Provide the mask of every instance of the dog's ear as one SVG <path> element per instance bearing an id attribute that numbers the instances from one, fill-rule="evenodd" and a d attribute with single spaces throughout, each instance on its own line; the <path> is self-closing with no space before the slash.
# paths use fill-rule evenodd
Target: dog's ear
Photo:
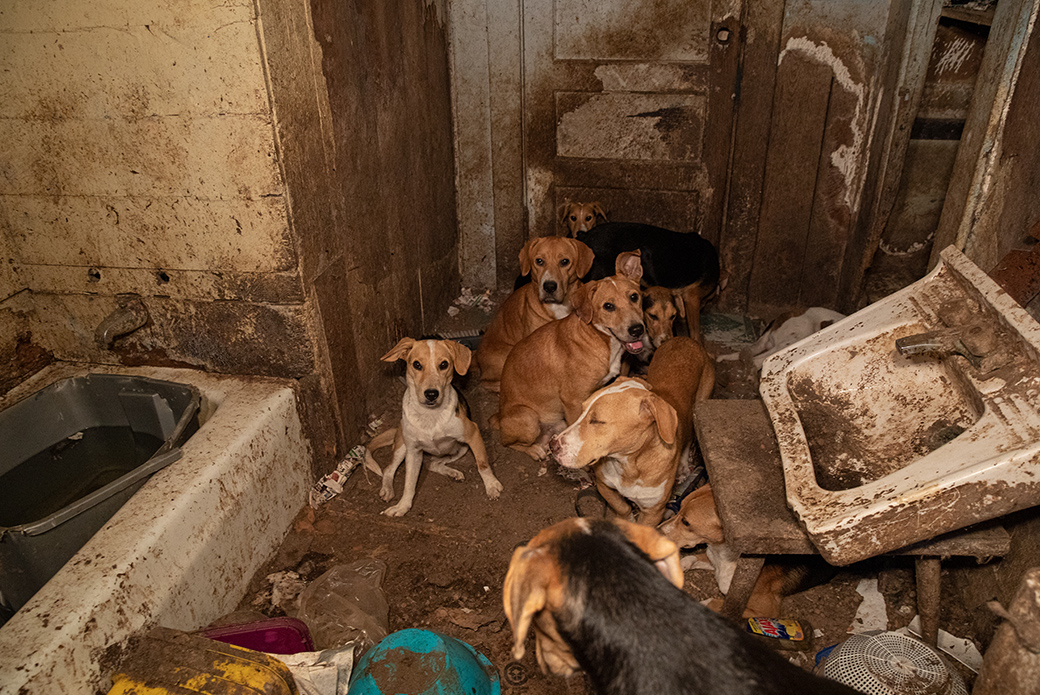
<path id="1" fill-rule="evenodd" d="M 640 407 L 648 411 L 655 422 L 660 437 L 665 443 L 670 445 L 675 443 L 678 426 L 678 418 L 675 409 L 660 396 L 650 392 L 643 400 Z"/>
<path id="2" fill-rule="evenodd" d="M 702 537 L 706 543 L 720 544 L 725 542 L 722 524 L 718 514 L 710 484 L 706 484 L 689 494 L 682 502 L 679 514 L 688 520 L 692 518 L 697 520 L 696 528 L 690 528 Z"/>
<path id="3" fill-rule="evenodd" d="M 680 317 L 685 318 L 686 315 L 685 302 L 682 295 L 682 289 L 672 291 L 672 300 Z"/>
<path id="4" fill-rule="evenodd" d="M 594 291 L 595 282 L 591 283 L 584 283 L 578 282 L 575 287 L 571 289 L 570 299 L 573 311 L 583 323 L 591 323 L 594 313 L 592 304 Z"/>
<path id="5" fill-rule="evenodd" d="M 608 219 L 606 213 L 600 202 L 599 201 L 591 203 L 593 212 L 597 217 L 601 217 L 605 223 Z"/>
<path id="6" fill-rule="evenodd" d="M 521 250 L 519 254 L 519 258 L 522 276 L 526 276 L 531 272 L 533 261 L 532 255 L 533 253 L 533 248 L 537 240 L 538 239 L 530 239 Z"/>
<path id="7" fill-rule="evenodd" d="M 612 520 L 630 541 L 646 554 L 663 576 L 679 589 L 683 587 L 683 574 L 679 561 L 679 549 L 677 545 L 654 528 L 637 524 L 620 519 Z"/>
<path id="8" fill-rule="evenodd" d="M 555 581 L 552 570 L 553 565 L 542 548 L 530 549 L 526 546 L 520 546 L 514 551 L 503 586 L 503 602 L 506 616 L 512 628 L 514 637 L 512 653 L 515 660 L 519 660 L 523 657 L 525 639 L 534 617 L 547 606 L 550 582 Z"/>
<path id="9" fill-rule="evenodd" d="M 566 201 L 557 207 L 558 219 L 560 223 L 566 225 L 567 219 L 572 204 L 570 201 Z"/>
<path id="10" fill-rule="evenodd" d="M 393 362 L 399 359 L 404 359 L 413 346 L 416 341 L 412 338 L 406 337 L 400 340 L 391 350 L 381 357 L 381 360 L 387 362 Z"/>
<path id="11" fill-rule="evenodd" d="M 454 367 L 455 371 L 461 376 L 466 374 L 471 364 L 472 354 L 471 350 L 467 347 L 456 341 L 450 340 L 443 341 L 452 354 Z"/>
<path id="12" fill-rule="evenodd" d="M 579 279 L 585 276 L 591 268 L 594 260 L 594 253 L 590 247 L 583 242 L 576 239 L 572 239 L 572 246 L 574 250 L 576 258 L 575 259 L 576 275 Z"/>
<path id="13" fill-rule="evenodd" d="M 615 269 L 617 275 L 622 275 L 634 281 L 638 281 L 642 278 L 641 251 L 637 248 L 636 250 L 623 252 L 618 255 L 616 259 Z"/>

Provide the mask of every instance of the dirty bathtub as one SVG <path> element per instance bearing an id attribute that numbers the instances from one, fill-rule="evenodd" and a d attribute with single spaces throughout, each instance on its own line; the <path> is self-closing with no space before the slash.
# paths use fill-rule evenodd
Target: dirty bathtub
<path id="1" fill-rule="evenodd" d="M 47 368 L 0 400 L 1 408 L 62 379 L 93 373 L 129 374 L 195 386 L 201 393 L 200 428 L 182 447 L 182 458 L 155 474 L 61 570 L 0 629 L 0 692 L 94 693 L 108 689 L 105 680 L 110 661 L 131 634 L 152 624 L 191 631 L 234 609 L 259 565 L 279 546 L 305 499 L 310 480 L 310 449 L 303 435 L 290 381 L 216 375 L 182 369 L 150 368 L 127 369 L 60 364 Z"/>

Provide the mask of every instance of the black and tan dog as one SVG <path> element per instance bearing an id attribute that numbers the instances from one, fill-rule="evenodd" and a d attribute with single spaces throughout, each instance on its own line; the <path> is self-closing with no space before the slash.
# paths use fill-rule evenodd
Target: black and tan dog
<path id="1" fill-rule="evenodd" d="M 620 521 L 569 519 L 542 530 L 529 544 L 515 549 L 504 584 L 504 606 L 514 634 L 513 658 L 522 659 L 527 631 L 534 627 L 537 660 L 543 671 L 566 677 L 583 668 L 599 695 L 674 695 L 815 694 L 854 695 L 854 689 L 807 673 L 703 606 L 680 589 L 683 581 L 676 545 L 651 528 Z"/>

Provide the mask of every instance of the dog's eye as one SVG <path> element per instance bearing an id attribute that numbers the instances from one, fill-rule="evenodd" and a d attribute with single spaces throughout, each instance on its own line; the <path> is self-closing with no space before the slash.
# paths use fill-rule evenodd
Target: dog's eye
<path id="1" fill-rule="evenodd" d="M 539 266 L 543 266 L 545 263 L 544 259 L 539 257 L 535 259 L 535 264 Z"/>
<path id="2" fill-rule="evenodd" d="M 592 417 L 589 421 L 590 426 L 591 425 L 599 425 L 606 424 L 605 421 L 600 420 L 595 418 L 596 417 Z"/>
<path id="3" fill-rule="evenodd" d="M 565 258 L 560 260 L 559 264 L 561 267 L 565 267 L 569 265 L 570 261 L 569 259 Z"/>
<path id="4" fill-rule="evenodd" d="M 632 293 L 630 296 L 630 300 L 634 303 L 638 301 L 640 297 L 641 296 L 637 293 Z"/>
<path id="5" fill-rule="evenodd" d="M 449 365 L 448 361 L 445 360 L 440 363 L 439 368 L 442 371 L 447 369 Z"/>
<path id="6" fill-rule="evenodd" d="M 422 371 L 423 368 L 421 363 L 418 361 L 413 361 L 412 365 L 414 369 L 418 371 Z"/>
<path id="7" fill-rule="evenodd" d="M 608 303 L 604 303 L 603 308 L 607 311 L 612 313 L 615 309 L 615 305 L 610 302 L 606 302 Z"/>
<path id="8" fill-rule="evenodd" d="M 591 215 L 587 215 L 585 218 L 585 221 L 589 221 L 593 218 L 592 217 Z"/>
<path id="9" fill-rule="evenodd" d="M 650 313 L 646 314 L 650 319 L 656 321 L 660 319 L 657 315 Z"/>
<path id="10" fill-rule="evenodd" d="M 684 526 L 689 527 L 690 525 L 689 521 L 684 517 L 680 517 L 680 521 Z"/>
<path id="11" fill-rule="evenodd" d="M 577 220 L 577 216 L 575 215 L 571 215 L 570 218 L 571 221 L 575 221 Z"/>

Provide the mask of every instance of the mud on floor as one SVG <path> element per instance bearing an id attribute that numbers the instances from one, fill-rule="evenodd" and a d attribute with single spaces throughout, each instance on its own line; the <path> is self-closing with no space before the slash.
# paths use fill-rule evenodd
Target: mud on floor
<path id="1" fill-rule="evenodd" d="M 276 554 L 253 579 L 239 609 L 261 609 L 270 616 L 285 614 L 263 599 L 269 592 L 266 575 L 283 570 L 301 570 L 304 579 L 313 579 L 333 565 L 372 557 L 387 564 L 383 587 L 389 606 L 390 631 L 412 627 L 430 628 L 472 644 L 498 667 L 504 693 L 559 695 L 591 692 L 582 675 L 566 680 L 539 672 L 529 637 L 525 656 L 518 664 L 511 657 L 512 635 L 502 607 L 502 584 L 513 549 L 549 525 L 575 515 L 574 500 L 581 485 L 558 474 L 554 463 L 544 470 L 527 456 L 500 446 L 497 432 L 488 427 L 488 418 L 497 408 L 497 395 L 486 392 L 473 380 L 456 378 L 456 384 L 465 395 L 484 436 L 491 466 L 505 488 L 499 500 L 488 500 L 470 453 L 455 464 L 466 476 L 460 483 L 422 469 L 414 505 L 406 516 L 394 519 L 380 514 L 389 505 L 378 497 L 380 480 L 362 470 L 354 470 L 343 493 L 309 517 L 305 511 Z M 811 669 L 816 650 L 843 640 L 863 597 L 855 589 L 863 578 L 876 579 L 885 599 L 889 630 L 905 626 L 917 611 L 912 566 L 907 560 L 889 559 L 866 562 L 842 571 L 829 583 L 784 599 L 783 616 L 807 621 L 820 632 L 812 652 L 785 652 L 795 663 Z M 755 397 L 757 389 L 740 361 L 720 362 L 715 397 Z M 755 337 L 740 333 L 739 322 L 707 320 L 706 327 L 709 347 L 722 352 Z M 712 572 L 705 570 L 687 570 L 685 590 L 699 601 L 720 596 Z M 398 425 L 401 399 L 405 385 L 388 369 L 388 383 L 392 385 L 383 411 L 371 414 L 384 420 L 383 428 Z M 971 638 L 966 623 L 950 624 L 957 612 L 944 607 L 942 627 L 957 635 Z M 404 478 L 403 467 L 398 472 L 395 489 L 399 497 Z M 384 467 L 389 456 L 389 447 L 375 454 Z M 726 329 L 712 333 L 716 323 Z"/>

